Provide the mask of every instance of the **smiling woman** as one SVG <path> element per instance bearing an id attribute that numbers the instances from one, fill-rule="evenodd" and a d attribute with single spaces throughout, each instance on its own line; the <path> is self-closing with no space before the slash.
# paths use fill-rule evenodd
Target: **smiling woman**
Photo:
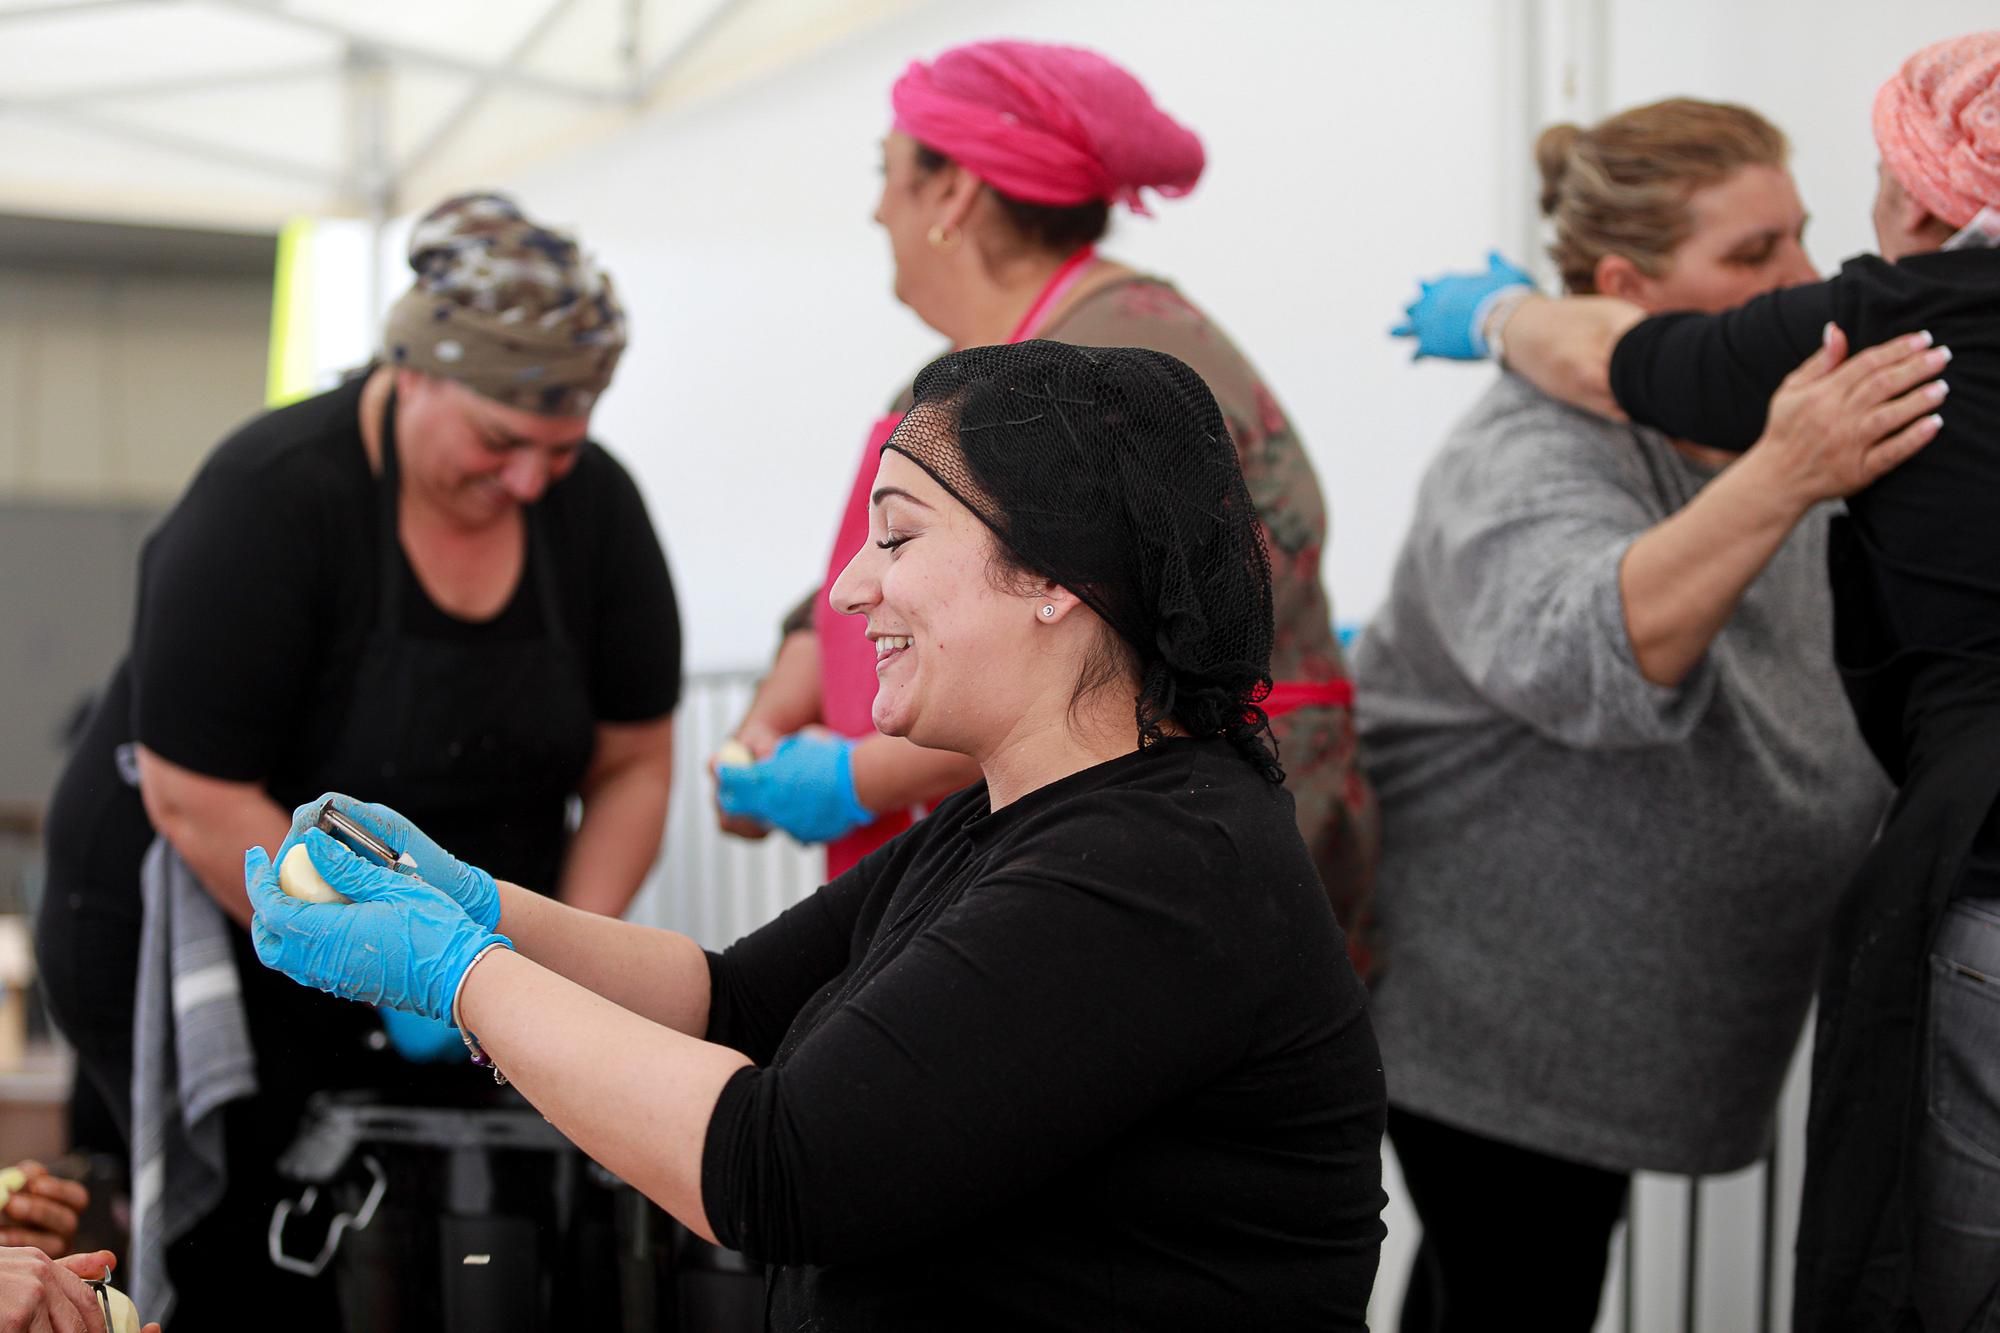
<path id="1" fill-rule="evenodd" d="M 1254 508 L 1216 402 L 1190 367 L 1160 352 L 1029 342 L 947 355 L 916 379 L 913 407 L 881 450 L 868 538 L 835 581 L 835 602 L 865 620 L 877 654 L 876 718 L 884 730 L 969 757 L 985 777 L 811 897 L 719 955 L 676 935 L 575 913 L 465 868 L 392 812 L 343 801 L 343 812 L 416 858 L 420 881 L 359 862 L 318 834 L 304 845 L 350 906 L 303 905 L 284 896 L 261 850 L 247 859 L 260 957 L 304 983 L 461 1022 L 534 1105 L 586 1151 L 694 1228 L 771 1265 L 771 1328 L 1361 1329 L 1380 1245 L 1382 1076 L 1362 990 L 1292 814 L 1259 702 L 1270 688 L 1271 578 Z"/>

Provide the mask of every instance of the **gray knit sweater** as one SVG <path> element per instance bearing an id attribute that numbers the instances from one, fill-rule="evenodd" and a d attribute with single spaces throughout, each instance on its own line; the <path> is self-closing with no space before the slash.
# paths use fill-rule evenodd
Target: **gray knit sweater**
<path id="1" fill-rule="evenodd" d="M 1381 800 L 1385 846 L 1377 897 L 1385 959 L 1372 1010 L 1394 1105 L 1497 1139 L 1606 1168 L 1708 1173 L 1744 1167 L 1766 1148 L 1775 1101 L 1808 1007 L 1827 920 L 1884 807 L 1889 789 L 1859 737 L 1832 666 L 1824 511 L 1811 515 L 1779 551 L 1694 672 L 1675 690 L 1651 685 L 1638 672 L 1624 626 L 1617 568 L 1630 542 L 1690 500 L 1710 476 L 1656 434 L 1578 414 L 1505 374 L 1457 427 L 1427 474 L 1386 607 L 1364 636 L 1356 663 L 1365 765 Z"/>

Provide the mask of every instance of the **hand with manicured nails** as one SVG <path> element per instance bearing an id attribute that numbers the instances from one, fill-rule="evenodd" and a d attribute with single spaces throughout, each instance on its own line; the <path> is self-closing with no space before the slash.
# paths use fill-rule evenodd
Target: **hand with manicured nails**
<path id="1" fill-rule="evenodd" d="M 1824 328 L 1822 346 L 1788 375 L 1772 399 L 1764 433 L 1745 455 L 1745 462 L 1766 469 L 1772 493 L 1787 498 L 1799 513 L 1822 501 L 1847 497 L 1874 482 L 1931 442 L 1943 424 L 1939 409 L 1947 402 L 1948 382 L 1938 378 L 1950 361 L 1950 350 L 1933 346 L 1929 333 L 1902 335 L 1849 356 L 1845 332 L 1829 322 Z"/>
<path id="2" fill-rule="evenodd" d="M 275 862 L 281 866 L 292 846 L 303 840 L 323 805 L 331 799 L 337 811 L 410 859 L 421 879 L 450 895 L 475 921 L 493 931 L 498 929 L 502 912 L 495 879 L 485 871 L 466 863 L 446 852 L 411 821 L 389 807 L 360 801 L 337 793 L 328 793 L 295 809 L 291 830 L 278 850 Z"/>
<path id="3" fill-rule="evenodd" d="M 314 866 L 331 886 L 352 900 L 345 904 L 312 904 L 289 898 L 279 886 L 276 869 L 263 848 L 253 847 L 244 854 L 246 887 L 253 910 L 252 937 L 260 961 L 299 982 L 349 999 L 387 1006 L 448 1023 L 460 981 L 480 952 L 493 943 L 511 946 L 511 941 L 475 921 L 452 896 L 420 879 L 364 860 L 319 829 L 308 829 L 303 840 Z"/>
<path id="4" fill-rule="evenodd" d="M 718 802 L 725 815 L 750 818 L 781 829 L 802 842 L 829 842 L 871 822 L 876 817 L 858 801 L 852 773 L 853 739 L 824 732 L 800 732 L 779 742 L 768 759 L 749 765 L 722 765 L 717 768 Z"/>
<path id="5" fill-rule="evenodd" d="M 1531 276 L 1492 250 L 1485 272 L 1449 273 L 1421 283 L 1419 298 L 1405 308 L 1406 322 L 1392 329 L 1391 336 L 1415 338 L 1414 360 L 1429 357 L 1458 360 L 1482 360 L 1490 354 L 1483 325 L 1494 300 L 1514 288 L 1534 289 Z"/>

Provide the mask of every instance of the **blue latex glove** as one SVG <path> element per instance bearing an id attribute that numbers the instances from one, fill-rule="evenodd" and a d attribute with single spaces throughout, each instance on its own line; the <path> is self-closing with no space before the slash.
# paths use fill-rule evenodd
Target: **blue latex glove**
<path id="1" fill-rule="evenodd" d="M 726 814 L 750 817 L 781 829 L 802 842 L 829 842 L 871 822 L 876 817 L 858 802 L 852 775 L 853 739 L 837 736 L 799 733 L 782 740 L 768 759 L 751 765 L 719 767 L 717 771 L 719 804 Z"/>
<path id="2" fill-rule="evenodd" d="M 502 915 L 496 883 L 491 875 L 450 855 L 405 817 L 387 806 L 362 802 L 338 793 L 328 793 L 295 809 L 291 829 L 277 853 L 278 865 L 294 844 L 302 840 L 321 807 L 330 799 L 341 813 L 408 858 L 424 881 L 450 895 L 476 922 L 490 930 L 497 930 Z"/>
<path id="3" fill-rule="evenodd" d="M 276 868 L 262 848 L 252 847 L 245 855 L 245 883 L 253 910 L 252 936 L 260 961 L 302 983 L 345 998 L 448 1021 L 460 981 L 480 952 L 492 944 L 511 945 L 511 941 L 474 921 L 450 896 L 417 878 L 365 861 L 316 828 L 303 838 L 313 864 L 331 887 L 353 900 L 346 904 L 309 904 L 288 897 L 279 887 Z"/>
<path id="4" fill-rule="evenodd" d="M 1415 338 L 1414 360 L 1428 356 L 1456 360 L 1483 360 L 1489 352 L 1482 325 L 1494 299 L 1514 288 L 1534 286 L 1531 277 L 1495 251 L 1491 251 L 1486 272 L 1447 274 L 1423 283 L 1417 300 L 1405 308 L 1406 322 L 1392 329 L 1391 336 Z"/>
<path id="5" fill-rule="evenodd" d="M 441 1021 L 382 1006 L 378 1011 L 391 1046 L 407 1061 L 420 1064 L 445 1062 L 466 1055 L 468 1050 L 457 1028 L 448 1021 Z"/>

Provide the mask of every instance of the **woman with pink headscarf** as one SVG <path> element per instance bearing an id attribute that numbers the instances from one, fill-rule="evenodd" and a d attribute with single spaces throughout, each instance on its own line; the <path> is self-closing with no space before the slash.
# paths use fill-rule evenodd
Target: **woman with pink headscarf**
<path id="1" fill-rule="evenodd" d="M 875 219 L 889 235 L 897 298 L 957 348 L 1044 338 L 1088 346 L 1136 346 L 1169 353 L 1192 365 L 1219 399 L 1258 509 L 1273 566 L 1277 635 L 1274 690 L 1262 705 L 1272 717 L 1300 827 L 1342 925 L 1352 926 L 1372 879 L 1377 834 L 1373 799 L 1355 764 L 1350 687 L 1320 573 L 1328 516 L 1318 479 L 1290 421 L 1253 366 L 1207 316 L 1171 285 L 1097 253 L 1114 203 L 1145 215 L 1147 192 L 1171 199 L 1192 191 L 1206 161 L 1200 139 L 1157 107 L 1133 75 L 1093 51 L 1027 42 L 995 41 L 965 45 L 911 64 L 892 89 L 893 127 L 883 141 L 883 188 Z M 719 771 L 724 828 L 751 837 L 778 826 L 804 841 L 827 843 L 831 878 L 892 836 L 918 811 L 977 776 L 963 759 L 877 734 L 870 721 L 877 648 L 829 606 L 825 590 L 866 534 L 867 491 L 880 445 L 909 403 L 905 390 L 868 434 L 828 557 L 823 585 L 788 618 L 778 656 L 736 735 L 761 762 Z"/>
<path id="2" fill-rule="evenodd" d="M 2000 41 L 1999 29 L 1937 43 L 1913 55 L 1877 91 L 1873 124 L 1881 165 L 1874 217 L 1880 253 L 1850 260 L 1832 280 L 1775 292 L 1722 315 L 1675 314 L 1647 319 L 1619 301 L 1545 299 L 1477 290 L 1484 279 L 1452 278 L 1431 287 L 1412 313 L 1421 351 L 1466 336 L 1465 314 L 1504 338 L 1506 364 L 1555 396 L 1710 446 L 1742 451 L 1759 436 L 1772 395 L 1790 371 L 1822 376 L 1850 347 L 1898 402 L 1862 418 L 1881 443 L 1847 464 L 1848 516 L 1833 531 L 1829 555 L 1836 615 L 1833 651 L 1865 738 L 1900 790 L 1885 825 L 1847 893 L 1833 931 L 1820 996 L 1793 1322 L 1798 1330 L 1986 1329 L 2000 1326 L 2000 539 Z M 1741 540 L 1755 542 L 1758 516 L 1746 514 Z"/>

